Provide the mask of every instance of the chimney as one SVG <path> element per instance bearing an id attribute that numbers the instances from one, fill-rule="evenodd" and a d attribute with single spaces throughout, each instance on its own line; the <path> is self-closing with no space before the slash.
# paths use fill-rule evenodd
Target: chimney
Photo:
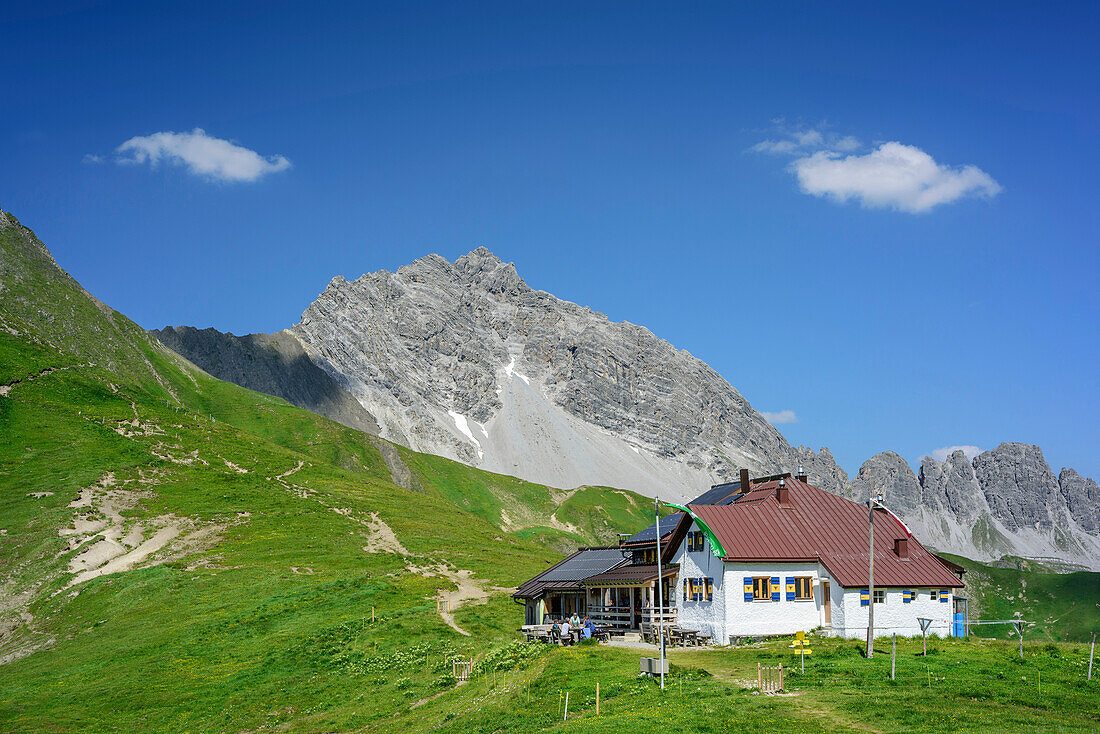
<path id="1" fill-rule="evenodd" d="M 798 469 L 797 473 L 795 478 L 799 481 L 804 483 L 807 482 L 808 477 L 805 471 L 801 462 L 799 462 Z"/>
<path id="2" fill-rule="evenodd" d="M 785 480 L 781 478 L 776 488 L 776 499 L 780 505 L 789 505 L 789 489 L 786 485 Z"/>
<path id="3" fill-rule="evenodd" d="M 909 559 L 909 540 L 907 536 L 906 538 L 896 538 L 894 544 L 894 551 L 899 558 L 905 559 Z"/>
<path id="4" fill-rule="evenodd" d="M 750 482 L 749 475 L 749 471 L 744 468 L 740 470 L 740 493 L 747 493 L 749 490 Z"/>

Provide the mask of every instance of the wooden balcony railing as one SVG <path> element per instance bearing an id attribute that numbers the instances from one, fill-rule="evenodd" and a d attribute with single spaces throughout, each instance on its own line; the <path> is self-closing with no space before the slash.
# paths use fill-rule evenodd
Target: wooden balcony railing
<path id="1" fill-rule="evenodd" d="M 588 616 L 599 623 L 605 625 L 618 628 L 624 628 L 637 627 L 641 624 L 657 624 L 661 621 L 665 624 L 675 624 L 677 616 L 677 606 L 668 606 L 661 608 L 649 608 L 632 611 L 630 607 L 622 606 L 611 606 L 589 605 L 588 610 Z"/>

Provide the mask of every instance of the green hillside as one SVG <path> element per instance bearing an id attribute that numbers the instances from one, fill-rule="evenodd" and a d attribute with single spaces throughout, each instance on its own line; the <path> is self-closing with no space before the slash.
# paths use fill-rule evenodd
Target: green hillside
<path id="1" fill-rule="evenodd" d="M 1012 567 L 1004 567 L 1007 563 L 993 565 L 948 555 L 949 559 L 966 567 L 966 592 L 971 599 L 970 619 L 1001 620 L 1019 617 L 1031 623 L 1025 631 L 1025 639 L 1083 641 L 1100 632 L 1100 573 L 1084 571 L 1069 573 L 1057 573 L 1040 563 L 1016 558 Z M 976 626 L 973 631 L 980 636 L 1005 638 L 1010 634 L 1011 625 Z"/>
<path id="2" fill-rule="evenodd" d="M 91 298 L 57 266 L 28 230 L 0 223 L 0 732 L 410 731 L 519 732 L 552 728 L 618 732 L 644 725 L 679 732 L 784 726 L 795 731 L 956 731 L 961 720 L 975 730 L 1090 731 L 1099 724 L 1097 679 L 1087 686 L 1081 677 L 1082 645 L 1029 646 L 1027 660 L 1014 664 L 1012 643 L 937 643 L 935 654 L 918 666 L 908 642 L 898 684 L 885 680 L 882 656 L 866 666 L 853 642 L 824 641 L 792 697 L 757 696 L 744 689 L 758 662 L 790 661 L 786 640 L 740 650 L 676 653 L 668 692 L 637 676 L 639 651 L 588 646 L 560 650 L 519 644 L 514 631 L 522 616 L 508 591 L 577 543 L 607 542 L 649 523 L 650 501 L 621 490 L 591 487 L 564 492 L 388 445 L 267 396 L 213 379 L 150 339 L 137 325 Z M 475 679 L 458 686 L 450 674 L 453 659 L 475 660 Z M 1046 698 L 1032 697 L 1016 680 L 1041 674 Z M 440 594 L 459 606 L 451 620 L 436 611 Z M 395 459 L 408 471 L 407 489 L 390 480 Z M 595 683 L 602 683 L 602 716 L 595 717 Z M 563 710 L 565 691 L 572 696 L 568 721 Z"/>

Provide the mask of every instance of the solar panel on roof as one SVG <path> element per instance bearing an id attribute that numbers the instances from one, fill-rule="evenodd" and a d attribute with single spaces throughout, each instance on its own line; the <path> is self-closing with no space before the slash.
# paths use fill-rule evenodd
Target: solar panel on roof
<path id="1" fill-rule="evenodd" d="M 661 525 L 662 537 L 666 536 L 674 530 L 685 513 L 678 512 L 661 519 Z M 656 522 L 654 524 L 636 534 L 626 541 L 628 543 L 656 540 Z"/>
<path id="2" fill-rule="evenodd" d="M 585 550 L 538 577 L 539 582 L 556 581 L 575 581 L 584 579 L 607 570 L 624 561 L 624 557 L 618 548 L 609 549 Z"/>
<path id="3" fill-rule="evenodd" d="M 718 485 L 717 485 L 687 504 L 701 504 L 705 505 L 726 504 L 731 503 L 736 495 L 740 490 L 740 482 L 732 482 Z"/>

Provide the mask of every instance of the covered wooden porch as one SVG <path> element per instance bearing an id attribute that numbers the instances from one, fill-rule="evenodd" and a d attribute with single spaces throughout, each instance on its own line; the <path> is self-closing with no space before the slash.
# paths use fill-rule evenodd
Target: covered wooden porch
<path id="1" fill-rule="evenodd" d="M 677 613 L 674 590 L 678 566 L 665 567 L 661 571 L 662 596 L 663 606 L 658 606 L 657 584 L 658 568 L 654 565 L 623 566 L 588 578 L 583 583 L 587 590 L 587 615 L 601 625 L 620 630 L 639 630 L 646 626 L 660 624 L 675 625 Z"/>

